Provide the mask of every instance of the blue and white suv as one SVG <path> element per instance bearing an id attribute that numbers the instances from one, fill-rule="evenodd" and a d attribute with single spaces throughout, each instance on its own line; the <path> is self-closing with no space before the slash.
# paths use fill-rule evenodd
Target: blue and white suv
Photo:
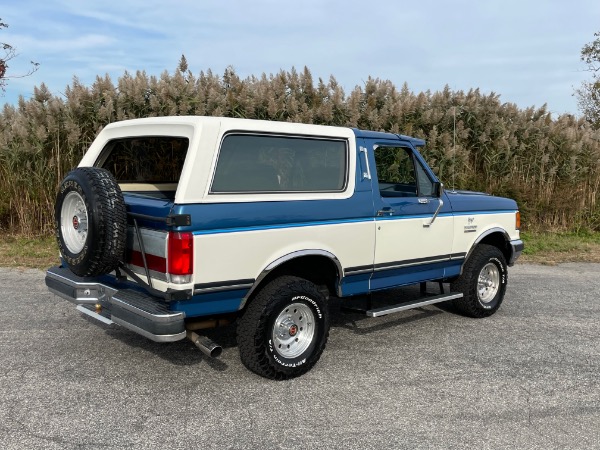
<path id="1" fill-rule="evenodd" d="M 208 355 L 217 356 L 221 348 L 198 331 L 236 321 L 241 360 L 251 370 L 267 378 L 283 379 L 305 374 L 318 360 L 329 338 L 329 298 L 339 297 L 350 306 L 350 299 L 376 291 L 407 285 L 440 282 L 441 292 L 437 296 L 424 293 L 419 299 L 364 311 L 372 317 L 449 300 L 464 314 L 475 317 L 490 316 L 501 306 L 507 283 L 507 269 L 519 256 L 524 246 L 519 235 L 520 217 L 516 201 L 472 192 L 446 191 L 417 150 L 426 143 L 421 140 L 401 135 L 348 128 L 212 117 L 161 117 L 112 123 L 101 131 L 78 166 L 63 180 L 56 201 L 56 232 L 62 264 L 47 271 L 46 282 L 51 291 L 77 304 L 79 310 L 107 324 L 117 324 L 159 342 L 190 338 Z"/>

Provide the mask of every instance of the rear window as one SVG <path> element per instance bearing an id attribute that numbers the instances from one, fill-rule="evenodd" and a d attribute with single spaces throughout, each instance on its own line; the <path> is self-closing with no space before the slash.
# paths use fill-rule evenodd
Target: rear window
<path id="1" fill-rule="evenodd" d="M 119 183 L 150 183 L 154 184 L 171 183 L 178 183 L 190 141 L 185 137 L 159 136 L 147 137 L 125 138 L 110 141 L 105 147 L 100 157 L 99 166 L 110 171 L 115 177 Z"/>
<path id="2" fill-rule="evenodd" d="M 346 185 L 348 152 L 346 140 L 297 137 L 238 134 L 230 134 L 225 137 L 222 143 L 211 189 L 211 193 L 231 193 L 254 192 L 274 193 L 279 192 L 327 192 L 343 190 Z"/>

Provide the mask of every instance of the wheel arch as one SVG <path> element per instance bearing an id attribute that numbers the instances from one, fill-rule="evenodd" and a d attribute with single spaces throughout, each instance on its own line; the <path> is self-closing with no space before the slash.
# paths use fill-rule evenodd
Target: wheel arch
<path id="1" fill-rule="evenodd" d="M 280 257 L 266 266 L 259 275 L 250 289 L 243 299 L 240 306 L 240 310 L 244 308 L 248 301 L 260 288 L 275 278 L 284 275 L 292 275 L 307 279 L 319 286 L 325 285 L 330 294 L 337 295 L 338 291 L 339 282 L 342 276 L 343 270 L 339 259 L 332 253 L 328 251 L 319 249 L 311 249 L 295 251 Z"/>
<path id="2" fill-rule="evenodd" d="M 510 245 L 511 240 L 509 235 L 504 229 L 497 227 L 486 230 L 473 242 L 471 247 L 467 253 L 460 272 L 462 274 L 465 265 L 475 249 L 480 244 L 488 244 L 497 247 L 503 254 L 507 262 L 511 260 L 512 253 L 512 249 Z"/>

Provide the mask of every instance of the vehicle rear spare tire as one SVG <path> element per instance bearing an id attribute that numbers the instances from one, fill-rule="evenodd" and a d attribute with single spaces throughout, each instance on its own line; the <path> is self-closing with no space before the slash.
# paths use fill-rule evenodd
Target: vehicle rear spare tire
<path id="1" fill-rule="evenodd" d="M 127 220 L 125 203 L 119 185 L 111 173 L 104 169 L 89 167 L 79 167 L 70 172 L 61 183 L 57 196 L 55 207 L 56 236 L 60 252 L 69 269 L 78 276 L 97 276 L 113 271 L 123 258 L 126 243 Z"/>

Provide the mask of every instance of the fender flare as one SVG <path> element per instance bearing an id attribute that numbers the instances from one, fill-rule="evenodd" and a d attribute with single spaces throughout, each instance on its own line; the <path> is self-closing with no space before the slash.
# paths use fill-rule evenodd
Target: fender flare
<path id="1" fill-rule="evenodd" d="M 338 258 L 332 253 L 326 250 L 318 249 L 309 249 L 305 250 L 300 250 L 289 253 L 278 258 L 266 266 L 261 272 L 251 287 L 242 300 L 240 304 L 239 310 L 243 309 L 247 301 L 252 294 L 261 283 L 265 277 L 275 269 L 285 263 L 297 258 L 309 256 L 324 256 L 331 260 L 336 266 L 338 282 L 340 280 L 343 273 L 343 268 Z"/>
<path id="2" fill-rule="evenodd" d="M 466 255 L 462 265 L 461 266 L 460 274 L 462 275 L 464 266 L 473 252 L 477 245 L 484 239 L 488 236 L 496 233 L 500 233 L 504 238 L 506 244 L 512 241 L 511 240 L 509 235 L 507 231 L 502 228 L 498 227 L 493 227 L 481 233 L 473 243 Z"/>

